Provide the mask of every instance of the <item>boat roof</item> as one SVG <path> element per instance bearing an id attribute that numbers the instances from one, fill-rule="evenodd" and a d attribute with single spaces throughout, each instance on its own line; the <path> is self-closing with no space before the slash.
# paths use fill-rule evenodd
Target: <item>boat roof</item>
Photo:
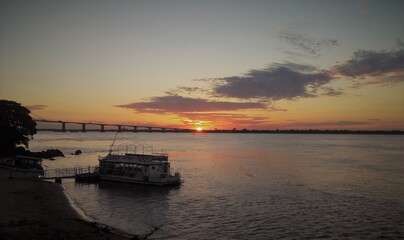
<path id="1" fill-rule="evenodd" d="M 105 157 L 100 157 L 99 160 L 100 161 L 112 162 L 117 163 L 135 164 L 142 165 L 160 165 L 164 163 L 168 163 L 168 157 L 164 155 L 158 155 L 138 154 L 129 154 L 121 155 L 113 154 L 109 154 Z"/>

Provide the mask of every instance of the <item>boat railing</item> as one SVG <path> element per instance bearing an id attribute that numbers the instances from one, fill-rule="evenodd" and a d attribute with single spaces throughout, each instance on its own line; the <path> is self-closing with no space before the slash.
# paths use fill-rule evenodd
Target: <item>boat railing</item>
<path id="1" fill-rule="evenodd" d="M 65 178 L 72 178 L 78 175 L 83 174 L 93 174 L 97 172 L 98 170 L 98 166 L 76 166 L 78 167 L 65 168 L 49 169 L 45 170 L 43 176 L 41 176 L 42 179 L 46 179 Z"/>
<path id="2" fill-rule="evenodd" d="M 168 156 L 168 154 L 167 150 L 161 149 L 158 150 L 160 151 L 154 151 L 153 146 L 148 144 L 126 144 L 124 143 L 119 145 L 114 149 L 111 150 L 121 156 L 122 155 L 139 154 L 145 155 L 164 156 Z"/>

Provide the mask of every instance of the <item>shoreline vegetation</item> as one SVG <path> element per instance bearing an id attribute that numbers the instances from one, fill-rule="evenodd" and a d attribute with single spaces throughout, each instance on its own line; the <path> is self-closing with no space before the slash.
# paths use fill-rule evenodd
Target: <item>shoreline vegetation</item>
<path id="1" fill-rule="evenodd" d="M 9 171 L 0 167 L 0 170 L 0 209 L 1 213 L 0 218 L 0 240 L 30 239 L 36 240 L 71 239 L 93 239 L 97 240 L 105 239 L 116 240 L 139 239 L 146 239 L 155 232 L 159 228 L 152 229 L 149 233 L 142 235 L 131 235 L 114 228 L 94 222 L 90 222 L 84 219 L 73 207 L 64 193 L 61 185 L 54 183 L 35 179 L 9 178 Z"/>
<path id="2" fill-rule="evenodd" d="M 57 149 L 50 149 L 44 150 L 40 152 L 31 152 L 30 150 L 23 148 L 25 147 L 20 146 L 15 149 L 12 155 L 18 155 L 30 157 L 42 158 L 43 159 L 54 160 L 55 157 L 65 157 L 64 153 L 61 150 Z"/>
<path id="3" fill-rule="evenodd" d="M 12 153 L 4 154 L 0 154 L 0 157 L 9 157 L 22 156 L 39 158 L 51 160 L 55 160 L 56 157 L 60 157 L 64 158 L 66 156 L 65 155 L 61 150 L 57 149 L 49 149 L 38 152 L 33 152 L 21 146 L 18 146 Z M 77 150 L 73 152 L 72 151 L 71 155 L 81 155 L 83 151 L 79 150 Z"/>

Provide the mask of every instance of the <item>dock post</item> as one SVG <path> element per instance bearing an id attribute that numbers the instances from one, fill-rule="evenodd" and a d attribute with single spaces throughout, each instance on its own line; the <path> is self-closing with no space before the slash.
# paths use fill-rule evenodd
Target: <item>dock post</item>
<path id="1" fill-rule="evenodd" d="M 66 132 L 66 123 L 64 122 L 62 122 L 62 132 Z"/>
<path id="2" fill-rule="evenodd" d="M 137 132 L 137 126 L 134 126 L 133 132 Z"/>
<path id="3" fill-rule="evenodd" d="M 101 128 L 101 132 L 105 132 L 105 125 L 104 124 L 100 124 Z"/>
<path id="4" fill-rule="evenodd" d="M 82 132 L 86 132 L 86 124 L 85 123 L 81 123 L 82 125 Z"/>
<path id="5" fill-rule="evenodd" d="M 121 125 L 117 125 L 118 129 L 118 132 L 121 132 L 122 130 L 122 126 Z"/>

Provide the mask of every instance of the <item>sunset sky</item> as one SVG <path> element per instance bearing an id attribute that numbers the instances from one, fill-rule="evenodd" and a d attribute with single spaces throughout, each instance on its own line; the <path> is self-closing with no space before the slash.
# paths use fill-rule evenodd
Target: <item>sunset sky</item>
<path id="1" fill-rule="evenodd" d="M 47 0 L 22 1 L 18 0 L 0 1 L 0 98 L 19 102 L 30 109 L 34 117 L 55 120 L 134 124 L 172 127 L 214 129 L 359 129 L 404 130 L 404 1 L 382 0 L 297 0 L 189 1 L 71 0 L 67 1 Z"/>

